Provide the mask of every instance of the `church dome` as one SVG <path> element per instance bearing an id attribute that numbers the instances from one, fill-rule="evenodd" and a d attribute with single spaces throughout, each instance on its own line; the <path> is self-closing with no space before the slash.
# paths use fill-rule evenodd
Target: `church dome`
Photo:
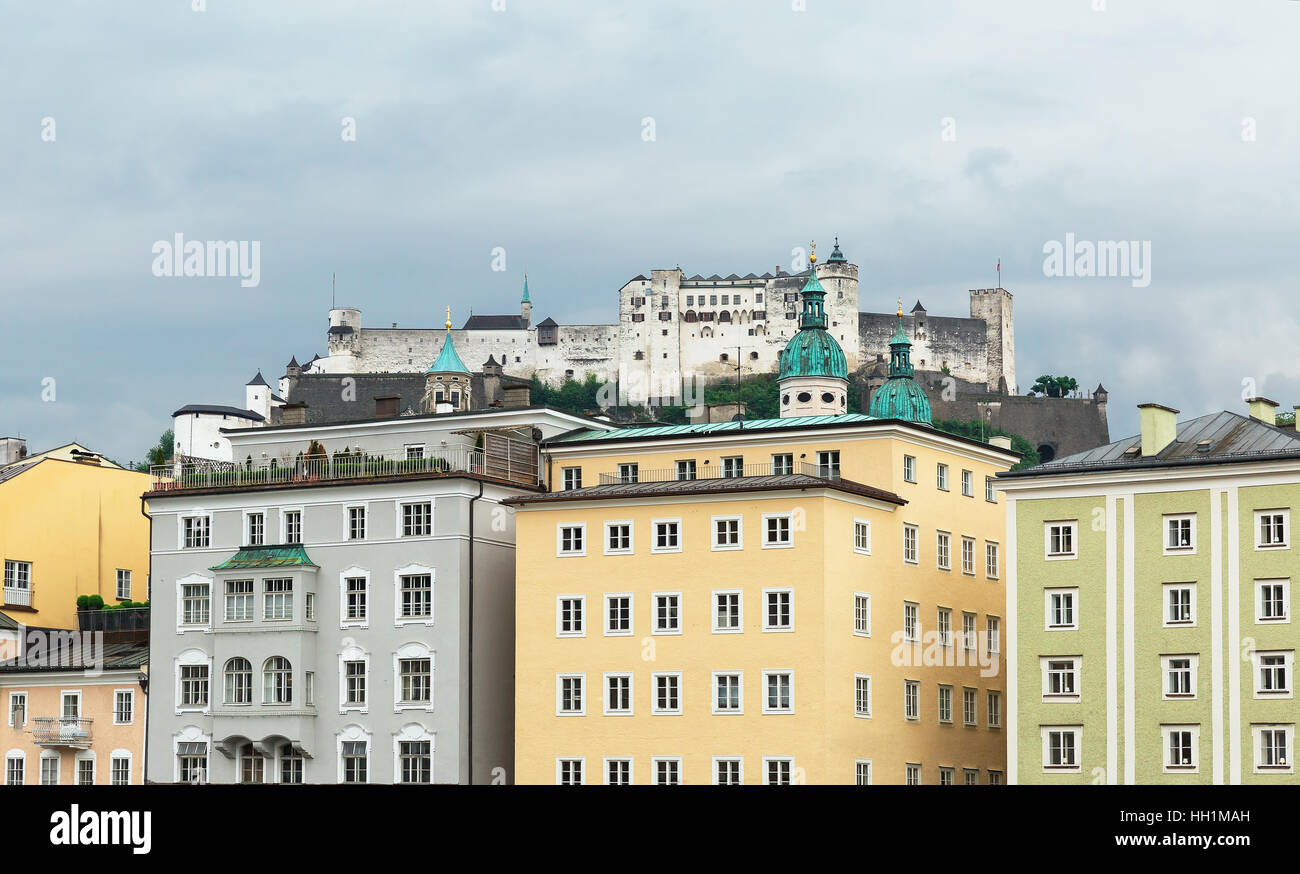
<path id="1" fill-rule="evenodd" d="M 848 380 L 848 370 L 846 357 L 838 342 L 824 329 L 814 328 L 804 328 L 797 333 L 784 348 L 780 356 L 779 378 L 815 376 Z"/>
<path id="2" fill-rule="evenodd" d="M 903 327 L 901 299 L 898 310 L 898 322 L 896 330 L 890 341 L 891 354 L 888 370 L 888 380 L 873 394 L 868 415 L 877 418 L 884 418 L 932 424 L 932 416 L 930 404 L 924 390 L 913 380 L 914 368 L 910 361 L 911 344 Z"/>

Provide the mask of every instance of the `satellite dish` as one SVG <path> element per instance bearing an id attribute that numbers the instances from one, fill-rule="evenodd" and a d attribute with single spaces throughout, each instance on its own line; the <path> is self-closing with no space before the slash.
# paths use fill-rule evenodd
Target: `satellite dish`
<path id="1" fill-rule="evenodd" d="M 736 413 L 731 419 L 731 421 L 736 422 L 741 422 L 745 421 L 746 417 L 740 413 Z"/>
<path id="2" fill-rule="evenodd" d="M 540 443 L 542 440 L 544 435 L 540 428 L 533 427 L 531 433 L 532 440 L 536 443 Z"/>

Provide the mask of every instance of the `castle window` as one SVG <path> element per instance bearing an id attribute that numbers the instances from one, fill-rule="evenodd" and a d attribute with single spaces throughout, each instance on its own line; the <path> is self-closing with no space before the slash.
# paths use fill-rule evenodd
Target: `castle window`
<path id="1" fill-rule="evenodd" d="M 796 397 L 800 403 L 806 403 L 810 401 L 812 397 L 810 393 L 805 391 L 806 392 L 799 392 Z"/>
<path id="2" fill-rule="evenodd" d="M 643 322 L 645 317 L 643 313 L 634 313 L 632 316 L 632 322 Z"/>
<path id="3" fill-rule="evenodd" d="M 726 362 L 730 359 L 727 353 L 722 353 L 719 360 L 722 362 Z"/>
<path id="4" fill-rule="evenodd" d="M 758 291 L 755 295 L 755 304 L 759 304 L 763 303 L 763 293 Z"/>
<path id="5" fill-rule="evenodd" d="M 694 295 L 687 295 L 686 299 L 686 303 L 689 308 L 694 305 Z"/>
<path id="6" fill-rule="evenodd" d="M 666 309 L 669 305 L 669 297 L 665 295 L 661 299 L 661 307 Z"/>
<path id="7" fill-rule="evenodd" d="M 640 351 L 636 351 L 634 354 L 634 360 L 644 360 L 644 352 Z"/>
<path id="8" fill-rule="evenodd" d="M 659 319 L 662 321 L 670 321 L 672 318 L 672 313 L 668 311 L 664 310 L 659 313 Z"/>
<path id="9" fill-rule="evenodd" d="M 454 407 L 458 407 L 460 404 L 461 393 L 457 391 L 453 391 L 451 394 L 451 403 Z"/>
<path id="10" fill-rule="evenodd" d="M 718 295 L 710 295 L 709 304 L 712 305 L 716 305 L 718 302 Z"/>
<path id="11" fill-rule="evenodd" d="M 750 355 L 751 360 L 755 360 L 759 358 L 758 352 L 751 352 Z M 751 329 L 750 333 L 753 334 L 753 332 Z"/>

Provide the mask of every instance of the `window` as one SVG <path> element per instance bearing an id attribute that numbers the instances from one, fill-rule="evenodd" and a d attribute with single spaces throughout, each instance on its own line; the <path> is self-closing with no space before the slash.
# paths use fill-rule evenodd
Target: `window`
<path id="1" fill-rule="evenodd" d="M 130 782 L 130 773 L 131 769 L 130 758 L 125 756 L 112 756 L 110 760 L 110 785 L 128 785 Z"/>
<path id="2" fill-rule="evenodd" d="M 1292 694 L 1291 679 L 1294 651 L 1255 652 L 1256 676 L 1255 698 L 1271 697 L 1291 698 Z"/>
<path id="3" fill-rule="evenodd" d="M 919 701 L 919 691 L 920 685 L 919 681 L 909 680 L 904 680 L 904 691 L 905 719 L 914 721 L 919 720 L 920 716 Z"/>
<path id="4" fill-rule="evenodd" d="M 1257 607 L 1256 622 L 1284 623 L 1289 621 L 1289 580 L 1256 580 L 1257 595 L 1256 599 Z"/>
<path id="5" fill-rule="evenodd" d="M 738 589 L 729 591 L 713 591 L 714 608 L 713 613 L 713 633 L 738 633 L 742 631 L 742 594 Z"/>
<path id="6" fill-rule="evenodd" d="M 731 517 L 713 517 L 713 539 L 712 550 L 735 550 L 743 548 L 743 528 L 742 517 L 738 516 Z"/>
<path id="7" fill-rule="evenodd" d="M 291 620 L 293 616 L 293 579 L 265 579 L 263 583 L 264 597 L 263 620 L 268 621 Z"/>
<path id="8" fill-rule="evenodd" d="M 996 543 L 986 542 L 986 579 L 996 580 L 999 576 L 999 545 Z"/>
<path id="9" fill-rule="evenodd" d="M 978 648 L 978 638 L 976 618 L 975 613 L 962 613 L 962 637 L 963 649 L 971 653 L 977 652 Z"/>
<path id="10" fill-rule="evenodd" d="M 585 523 L 576 525 L 562 525 L 557 527 L 557 555 L 562 556 L 585 556 Z"/>
<path id="11" fill-rule="evenodd" d="M 557 622 L 556 633 L 557 637 L 576 637 L 585 636 L 584 614 L 585 610 L 585 596 L 558 596 L 557 601 Z"/>
<path id="12" fill-rule="evenodd" d="M 693 458 L 686 460 L 677 460 L 675 463 L 675 476 L 678 481 L 692 480 L 696 480 L 696 462 Z"/>
<path id="13" fill-rule="evenodd" d="M 793 713 L 793 703 L 792 673 L 784 671 L 763 671 L 765 692 L 763 713 Z"/>
<path id="14" fill-rule="evenodd" d="M 969 470 L 961 470 L 961 490 L 963 496 L 973 497 L 973 472 Z"/>
<path id="15" fill-rule="evenodd" d="M 938 719 L 940 723 L 947 724 L 952 723 L 953 690 L 951 686 L 941 685 L 938 688 Z"/>
<path id="16" fill-rule="evenodd" d="M 714 696 L 713 713 L 739 714 L 743 712 L 743 675 L 739 673 L 727 673 L 715 672 L 713 676 L 714 680 Z"/>
<path id="17" fill-rule="evenodd" d="M 681 673 L 654 673 L 652 677 L 652 688 L 653 692 L 652 707 L 652 712 L 656 714 L 671 715 L 678 715 L 682 712 L 680 691 Z"/>
<path id="18" fill-rule="evenodd" d="M 971 576 L 975 576 L 975 540 L 971 538 L 962 537 L 961 542 L 961 553 L 962 573 Z"/>
<path id="19" fill-rule="evenodd" d="M 612 786 L 627 786 L 632 784 L 632 760 L 627 758 L 605 758 L 606 775 L 605 784 Z"/>
<path id="20" fill-rule="evenodd" d="M 122 600 L 129 600 L 131 595 L 132 571 L 127 569 L 116 569 L 116 586 L 115 590 L 117 599 Z"/>
<path id="21" fill-rule="evenodd" d="M 1161 655 L 1161 661 L 1165 679 L 1163 697 L 1167 699 L 1196 697 L 1197 686 L 1196 679 L 1197 655 Z"/>
<path id="22" fill-rule="evenodd" d="M 400 576 L 400 618 L 404 619 L 421 618 L 432 618 L 432 574 L 410 574 Z"/>
<path id="23" fill-rule="evenodd" d="M 1079 700 L 1079 660 L 1075 658 L 1054 658 L 1048 657 L 1041 659 L 1041 668 L 1043 672 L 1043 699 Z"/>
<path id="24" fill-rule="evenodd" d="M 584 690 L 585 674 L 559 674 L 557 678 L 557 714 L 562 716 L 585 715 L 585 705 Z"/>
<path id="25" fill-rule="evenodd" d="M 366 536 L 366 525 L 367 509 L 363 506 L 348 507 L 348 540 L 363 540 Z"/>
<path id="26" fill-rule="evenodd" d="M 1001 693 L 997 691 L 989 691 L 986 696 L 987 718 L 987 724 L 990 729 L 1000 728 L 1001 724 Z"/>
<path id="27" fill-rule="evenodd" d="M 918 530 L 915 525 L 905 524 L 903 527 L 903 556 L 905 563 L 912 564 L 918 564 Z"/>
<path id="28" fill-rule="evenodd" d="M 853 531 L 853 545 L 855 552 L 863 554 L 871 554 L 871 531 L 870 522 L 866 520 L 855 519 Z"/>
<path id="29" fill-rule="evenodd" d="M 223 702 L 228 705 L 247 705 L 253 702 L 252 686 L 253 676 L 251 663 L 247 659 L 240 657 L 234 657 L 227 661 L 223 670 L 224 684 L 224 695 Z"/>
<path id="30" fill-rule="evenodd" d="M 27 717 L 27 692 L 11 692 L 9 699 L 9 719 L 8 724 L 12 727 L 20 728 L 26 725 Z"/>
<path id="31" fill-rule="evenodd" d="M 996 496 L 995 479 L 992 477 L 985 477 L 985 497 L 986 501 L 996 503 Z"/>
<path id="32" fill-rule="evenodd" d="M 246 520 L 246 544 L 255 546 L 264 544 L 264 514 L 260 513 L 248 513 L 245 518 Z"/>
<path id="33" fill-rule="evenodd" d="M 432 659 L 425 657 L 420 658 L 398 658 L 399 692 L 398 704 L 428 704 L 432 699 Z"/>
<path id="34" fill-rule="evenodd" d="M 1078 596 L 1078 588 L 1067 589 L 1045 589 L 1046 630 L 1074 630 L 1078 628 L 1076 613 L 1076 600 Z"/>
<path id="35" fill-rule="evenodd" d="M 680 531 L 680 520 L 657 520 L 651 523 L 654 533 L 654 541 L 652 547 L 652 552 L 660 553 L 665 552 L 681 552 Z"/>
<path id="36" fill-rule="evenodd" d="M 368 617 L 368 579 L 364 577 L 346 577 L 344 581 L 344 621 L 350 623 L 364 623 Z"/>
<path id="37" fill-rule="evenodd" d="M 792 784 L 793 760 L 789 758 L 764 757 L 765 785 L 774 786 L 783 786 Z"/>
<path id="38" fill-rule="evenodd" d="M 1161 730 L 1164 737 L 1164 771 L 1169 772 L 1179 771 L 1194 772 L 1198 770 L 1198 757 L 1199 726 L 1162 726 Z"/>
<path id="39" fill-rule="evenodd" d="M 1256 511 L 1256 549 L 1284 548 L 1288 547 L 1289 517 L 1289 510 L 1288 509 Z"/>
<path id="40" fill-rule="evenodd" d="M 969 688 L 963 688 L 963 724 L 972 727 L 976 725 L 977 717 L 976 690 Z"/>
<path id="41" fill-rule="evenodd" d="M 920 641 L 920 632 L 918 616 L 919 605 L 913 602 L 905 602 L 904 606 L 903 629 L 903 638 L 905 642 L 915 643 Z"/>
<path id="42" fill-rule="evenodd" d="M 309 671 L 304 673 L 304 703 L 309 706 L 314 706 L 314 672 Z"/>
<path id="43" fill-rule="evenodd" d="M 113 721 L 114 725 L 129 725 L 134 723 L 134 690 L 129 689 L 123 690 L 118 689 L 114 694 L 114 714 Z"/>
<path id="44" fill-rule="evenodd" d="M 939 463 L 936 467 L 936 483 L 938 490 L 949 491 L 948 476 L 948 464 Z"/>
<path id="45" fill-rule="evenodd" d="M 946 532 L 937 532 L 936 541 L 936 560 L 938 569 L 943 570 L 951 570 L 950 553 L 950 534 Z"/>
<path id="46" fill-rule="evenodd" d="M 41 756 L 40 763 L 40 785 L 59 785 L 59 777 L 61 757 L 57 754 L 47 754 Z"/>
<path id="47" fill-rule="evenodd" d="M 680 605 L 681 593 L 654 593 L 652 597 L 654 608 L 653 627 L 651 631 L 655 634 L 681 634 Z"/>
<path id="48" fill-rule="evenodd" d="M 908 763 L 905 767 L 905 785 L 912 786 L 917 786 L 921 785 L 922 779 L 922 766 L 918 764 Z"/>
<path id="49" fill-rule="evenodd" d="M 572 490 L 582 488 L 582 469 L 579 467 L 564 467 L 562 470 L 562 482 L 563 490 Z"/>
<path id="50" fill-rule="evenodd" d="M 978 769 L 963 769 L 963 781 L 964 785 L 971 786 L 979 785 L 979 773 Z"/>
<path id="51" fill-rule="evenodd" d="M 990 657 L 1000 652 L 1000 619 L 992 616 L 986 616 L 987 652 Z"/>
<path id="52" fill-rule="evenodd" d="M 211 519 L 207 516 L 194 516 L 192 517 L 183 517 L 182 522 L 183 538 L 182 542 L 184 548 L 207 548 L 210 544 L 210 529 Z"/>
<path id="53" fill-rule="evenodd" d="M 209 670 L 206 664 L 200 665 L 180 665 L 180 707 L 206 707 L 208 703 L 209 679 Z"/>
<path id="54" fill-rule="evenodd" d="M 1068 522 L 1050 522 L 1045 525 L 1046 541 L 1046 556 L 1049 560 L 1077 557 L 1075 550 L 1075 535 L 1078 522 L 1070 521 Z"/>
<path id="55" fill-rule="evenodd" d="M 763 517 L 764 529 L 763 548 L 785 548 L 793 546 L 792 535 L 792 517 L 787 514 L 773 515 L 765 513 Z"/>
<path id="56" fill-rule="evenodd" d="M 284 518 L 285 536 L 284 542 L 287 544 L 302 544 L 302 510 L 285 510 L 283 514 Z"/>
<path id="57" fill-rule="evenodd" d="M 793 631 L 793 607 L 792 603 L 793 593 L 792 589 L 764 589 L 765 608 L 764 621 L 764 631 Z"/>
<path id="58" fill-rule="evenodd" d="M 303 783 L 304 765 L 305 760 L 301 749 L 297 749 L 291 744 L 286 743 L 280 746 L 280 783 L 295 785 Z"/>
<path id="59" fill-rule="evenodd" d="M 735 478 L 743 476 L 743 456 L 721 457 L 722 473 L 722 478 Z"/>
<path id="60" fill-rule="evenodd" d="M 210 624 L 210 588 L 208 583 L 182 584 L 182 624 L 193 626 Z"/>
<path id="61" fill-rule="evenodd" d="M 1266 725 L 1252 727 L 1255 743 L 1255 772 L 1276 771 L 1292 773 L 1294 769 L 1292 751 L 1294 725 Z"/>
<path id="62" fill-rule="evenodd" d="M 840 452 L 836 450 L 818 452 L 818 477 L 828 479 L 838 479 L 840 476 Z"/>
<path id="63" fill-rule="evenodd" d="M 1080 771 L 1078 752 L 1081 729 L 1074 727 L 1069 728 L 1043 727 L 1042 732 L 1044 751 L 1043 763 L 1044 771 L 1053 770 Z"/>
<path id="64" fill-rule="evenodd" d="M 606 694 L 604 706 L 605 715 L 631 715 L 633 711 L 632 696 L 632 675 L 628 673 L 605 674 Z"/>
<path id="65" fill-rule="evenodd" d="M 61 693 L 61 714 L 63 719 L 79 719 L 81 715 L 81 691 L 66 691 Z"/>
<path id="66" fill-rule="evenodd" d="M 225 622 L 250 621 L 254 619 L 254 580 L 227 580 L 224 585 L 225 589 Z"/>
<path id="67" fill-rule="evenodd" d="M 743 760 L 738 758 L 714 758 L 714 785 L 743 785 Z"/>
<path id="68" fill-rule="evenodd" d="M 365 708 L 367 691 L 367 668 L 365 660 L 351 660 L 343 662 L 344 686 L 344 706 Z"/>
<path id="69" fill-rule="evenodd" d="M 580 758 L 557 758 L 557 769 L 556 784 L 563 786 L 575 786 L 584 784 L 584 760 Z"/>
<path id="70" fill-rule="evenodd" d="M 402 523 L 402 537 L 428 536 L 432 534 L 432 504 L 428 502 L 400 504 Z"/>
<path id="71" fill-rule="evenodd" d="M 240 745 L 237 752 L 239 763 L 239 783 L 246 784 L 259 784 L 264 782 L 264 770 L 265 760 L 263 756 L 257 753 L 252 743 Z"/>
<path id="72" fill-rule="evenodd" d="M 632 631 L 632 596 L 625 594 L 606 595 L 606 618 L 605 635 L 630 635 Z"/>
<path id="73" fill-rule="evenodd" d="M 1164 516 L 1165 531 L 1164 554 L 1189 553 L 1195 553 L 1195 515 Z"/>
<path id="74" fill-rule="evenodd" d="M 789 453 L 773 454 L 771 457 L 771 471 L 772 475 L 789 475 L 793 473 L 793 454 Z"/>
<path id="75" fill-rule="evenodd" d="M 993 786 L 998 786 L 1003 785 L 1003 772 L 999 770 L 988 770 L 988 785 Z"/>
<path id="76" fill-rule="evenodd" d="M 633 552 L 632 527 L 631 522 L 612 522 L 605 525 L 606 540 L 605 549 L 605 554 L 629 554 Z"/>
<path id="77" fill-rule="evenodd" d="M 872 764 L 870 760 L 859 759 L 855 761 L 855 785 L 864 786 L 872 785 Z"/>
<path id="78" fill-rule="evenodd" d="M 864 593 L 855 592 L 853 604 L 854 626 L 853 625 L 854 634 L 860 636 L 871 636 L 871 595 Z"/>
<path id="79" fill-rule="evenodd" d="M 95 762 L 93 758 L 79 758 L 75 760 L 76 762 L 76 772 L 75 777 L 76 785 L 94 785 L 94 778 Z"/>
<path id="80" fill-rule="evenodd" d="M 937 609 L 937 626 L 938 642 L 940 646 L 949 647 L 952 645 L 952 613 L 951 609 L 942 607 Z"/>
<path id="81" fill-rule="evenodd" d="M 181 742 L 177 748 L 177 775 L 179 782 L 197 784 L 206 782 L 207 764 L 207 744 L 203 742 Z"/>
<path id="82" fill-rule="evenodd" d="M 359 783 L 363 784 L 368 782 L 368 745 L 366 741 L 342 741 L 340 751 L 342 762 L 342 783 Z"/>
<path id="83" fill-rule="evenodd" d="M 637 483 L 639 479 L 639 465 L 636 463 L 623 463 L 618 466 L 620 484 L 630 484 Z"/>
<path id="84" fill-rule="evenodd" d="M 274 656 L 266 660 L 263 667 L 263 704 L 292 704 L 292 673 L 289 661 L 283 657 Z"/>
<path id="85" fill-rule="evenodd" d="M 1196 602 L 1195 594 L 1196 588 L 1194 584 L 1186 583 L 1164 584 L 1165 604 L 1165 626 L 1193 626 L 1196 622 L 1195 608 Z"/>
<path id="86" fill-rule="evenodd" d="M 909 455 L 904 455 L 903 460 L 903 478 L 905 482 L 912 483 L 917 483 L 916 472 L 916 457 Z"/>
<path id="87" fill-rule="evenodd" d="M 681 781 L 680 770 L 680 758 L 671 758 L 651 757 L 655 785 L 680 785 Z"/>
<path id="88" fill-rule="evenodd" d="M 939 785 L 944 786 L 953 786 L 955 777 L 953 768 L 940 766 L 939 771 Z"/>
<path id="89" fill-rule="evenodd" d="M 855 716 L 867 718 L 871 716 L 871 676 L 858 674 L 855 677 Z"/>

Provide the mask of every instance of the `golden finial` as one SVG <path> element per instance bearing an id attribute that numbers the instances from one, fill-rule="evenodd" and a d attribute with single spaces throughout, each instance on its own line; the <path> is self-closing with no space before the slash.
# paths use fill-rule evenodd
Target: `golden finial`
<path id="1" fill-rule="evenodd" d="M 898 304 L 897 314 L 900 318 L 903 316 L 903 311 L 901 297 L 898 300 Z"/>
<path id="2" fill-rule="evenodd" d="M 811 264 L 815 266 L 817 259 L 815 252 L 815 241 L 810 241 L 810 253 L 809 260 Z"/>
<path id="3" fill-rule="evenodd" d="M 447 330 L 452 329 L 451 312 L 449 305 L 446 309 L 446 320 L 445 325 Z"/>

